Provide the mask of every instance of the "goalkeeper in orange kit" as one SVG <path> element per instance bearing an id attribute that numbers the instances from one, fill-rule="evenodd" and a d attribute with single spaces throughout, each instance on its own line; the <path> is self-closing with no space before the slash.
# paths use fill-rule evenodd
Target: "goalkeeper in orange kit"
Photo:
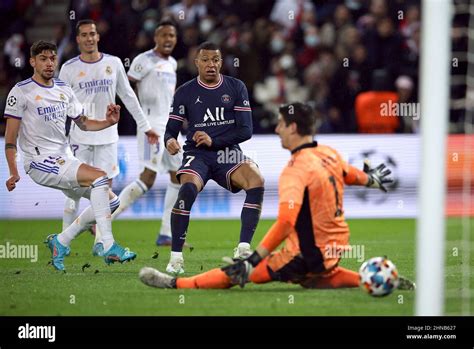
<path id="1" fill-rule="evenodd" d="M 341 253 L 349 246 L 349 228 L 344 218 L 343 201 L 344 184 L 366 186 L 386 191 L 384 184 L 392 182 L 386 177 L 391 173 L 383 164 L 372 170 L 366 163 L 362 171 L 350 165 L 343 160 L 336 150 L 313 141 L 315 120 L 311 108 L 303 103 L 295 103 L 281 107 L 276 133 L 280 136 L 282 147 L 291 151 L 291 158 L 281 174 L 279 181 L 279 210 L 277 220 L 267 233 L 255 251 L 246 259 L 234 261 L 226 267 L 214 269 L 192 277 L 173 277 L 148 267 L 142 268 L 139 274 L 141 281 L 150 286 L 162 288 L 198 288 L 207 289 L 228 288 L 238 284 L 242 287 L 248 282 L 261 283 L 276 281 L 295 283 L 308 288 L 332 288 L 355 287 L 359 285 L 358 273 L 338 266 Z M 273 253 L 282 242 L 286 242 L 284 247 Z"/>

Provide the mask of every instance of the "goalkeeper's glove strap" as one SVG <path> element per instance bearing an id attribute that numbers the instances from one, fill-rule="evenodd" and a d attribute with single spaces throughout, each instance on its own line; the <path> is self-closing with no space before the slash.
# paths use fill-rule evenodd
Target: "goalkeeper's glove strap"
<path id="1" fill-rule="evenodd" d="M 368 175 L 368 181 L 366 185 L 366 187 L 370 187 L 374 184 L 374 180 L 372 176 L 373 175 Z"/>
<path id="2" fill-rule="evenodd" d="M 262 261 L 262 257 L 259 255 L 257 251 L 254 251 L 247 259 L 248 262 L 254 267 L 255 267 Z"/>

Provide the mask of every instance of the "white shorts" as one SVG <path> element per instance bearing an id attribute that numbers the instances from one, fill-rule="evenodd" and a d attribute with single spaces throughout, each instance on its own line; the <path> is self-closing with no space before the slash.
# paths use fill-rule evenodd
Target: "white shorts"
<path id="1" fill-rule="evenodd" d="M 181 152 L 173 156 L 169 154 L 164 145 L 164 133 L 160 134 L 160 138 L 158 144 L 151 145 L 148 142 L 147 136 L 142 132 L 137 132 L 138 150 L 138 155 L 141 166 L 160 174 L 164 174 L 170 172 L 175 172 L 180 168 L 184 154 Z"/>
<path id="2" fill-rule="evenodd" d="M 74 156 L 82 162 L 105 171 L 110 179 L 116 177 L 120 172 L 118 164 L 117 143 L 113 143 L 101 145 L 88 145 L 76 143 L 72 143 L 70 146 Z"/>
<path id="3" fill-rule="evenodd" d="M 53 155 L 50 154 L 46 155 L 39 155 L 29 159 L 25 159 L 24 166 L 25 171 L 36 184 L 61 190 L 66 196 L 77 199 L 85 195 L 89 188 L 83 187 L 80 186 L 77 179 L 77 173 L 79 168 L 82 163 L 81 161 L 69 154 Z"/>

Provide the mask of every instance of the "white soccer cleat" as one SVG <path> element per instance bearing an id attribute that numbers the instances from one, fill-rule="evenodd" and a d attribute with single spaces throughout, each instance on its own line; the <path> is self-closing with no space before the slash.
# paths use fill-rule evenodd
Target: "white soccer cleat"
<path id="1" fill-rule="evenodd" d="M 251 255 L 253 251 L 252 251 L 249 243 L 239 243 L 239 244 L 234 250 L 234 259 L 243 259 L 247 258 Z"/>
<path id="2" fill-rule="evenodd" d="M 161 288 L 175 288 L 176 281 L 173 277 L 163 273 L 153 268 L 149 267 L 145 267 L 140 270 L 139 275 L 140 280 L 145 284 L 152 287 Z"/>
<path id="3" fill-rule="evenodd" d="M 166 268 L 166 272 L 175 275 L 179 275 L 184 273 L 184 260 L 182 257 L 178 257 L 172 256 Z"/>

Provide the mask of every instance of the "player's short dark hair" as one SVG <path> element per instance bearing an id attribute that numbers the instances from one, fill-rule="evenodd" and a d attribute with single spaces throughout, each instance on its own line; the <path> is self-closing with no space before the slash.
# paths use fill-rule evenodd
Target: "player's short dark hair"
<path id="1" fill-rule="evenodd" d="M 38 56 L 41 52 L 46 51 L 53 51 L 51 52 L 57 53 L 57 46 L 53 43 L 48 42 L 46 41 L 40 40 L 33 43 L 30 49 L 30 56 L 33 57 Z"/>
<path id="2" fill-rule="evenodd" d="M 171 26 L 175 28 L 176 32 L 178 31 L 178 28 L 176 23 L 170 18 L 164 18 L 166 19 L 162 19 L 158 24 L 155 30 L 155 34 L 157 32 L 160 27 L 165 26 Z"/>
<path id="3" fill-rule="evenodd" d="M 282 116 L 284 121 L 287 126 L 294 122 L 297 126 L 297 131 L 299 135 L 303 136 L 310 135 L 314 135 L 315 133 L 316 124 L 315 115 L 312 108 L 308 105 L 300 102 L 296 102 L 280 106 L 279 111 Z"/>
<path id="4" fill-rule="evenodd" d="M 76 25 L 76 35 L 79 35 L 80 33 L 80 27 L 83 25 L 92 24 L 96 25 L 96 22 L 94 20 L 90 19 L 82 19 L 84 20 L 79 20 Z"/>
<path id="5" fill-rule="evenodd" d="M 220 52 L 220 47 L 216 44 L 212 42 L 208 41 L 205 41 L 198 46 L 197 50 L 197 54 L 199 54 L 201 50 L 219 50 Z"/>

